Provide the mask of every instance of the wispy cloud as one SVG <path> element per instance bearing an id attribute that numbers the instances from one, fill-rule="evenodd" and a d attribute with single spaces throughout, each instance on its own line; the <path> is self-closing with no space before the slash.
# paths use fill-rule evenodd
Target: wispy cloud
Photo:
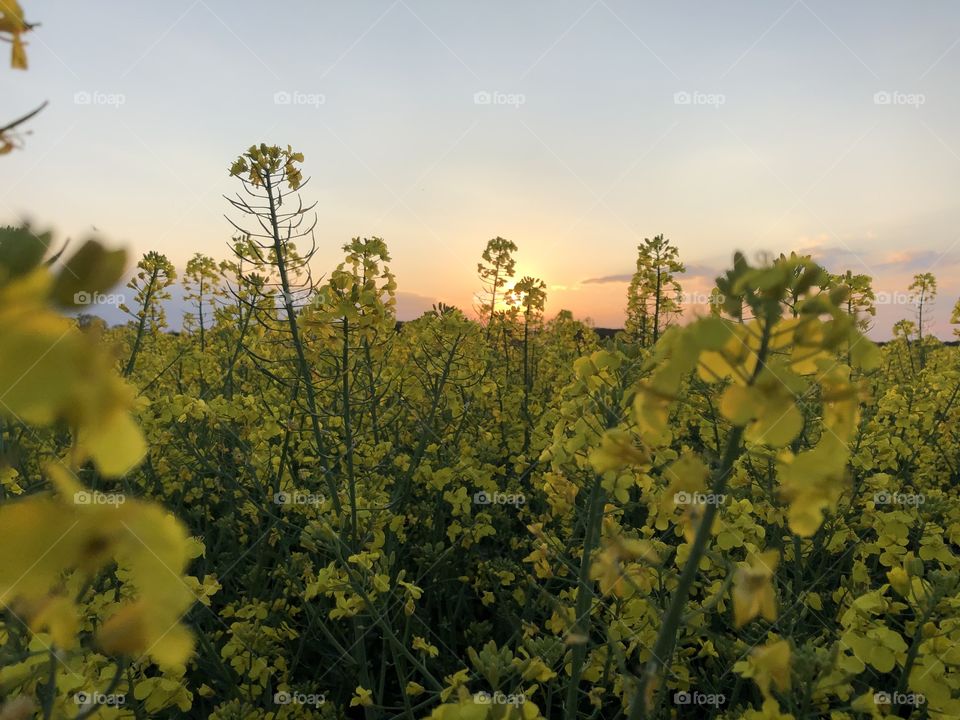
<path id="1" fill-rule="evenodd" d="M 634 273 L 626 273 L 622 274 L 610 275 L 586 279 L 582 281 L 582 284 L 594 284 L 617 283 L 628 283 L 631 279 Z"/>
<path id="2" fill-rule="evenodd" d="M 948 254 L 928 249 L 913 249 L 886 251 L 881 253 L 852 250 L 848 248 L 836 246 L 814 246 L 798 249 L 798 254 L 809 255 L 817 262 L 832 272 L 841 272 L 849 268 L 859 272 L 856 268 L 861 267 L 860 257 L 876 275 L 895 272 L 907 273 L 933 271 L 954 265 L 960 262 L 958 254 Z"/>
<path id="3" fill-rule="evenodd" d="M 722 274 L 718 268 L 707 265 L 694 263 L 692 264 L 686 263 L 684 273 L 677 274 L 680 277 L 703 277 L 712 279 Z M 630 272 L 596 277 L 583 280 L 580 284 L 629 283 L 633 276 L 633 272 Z"/>

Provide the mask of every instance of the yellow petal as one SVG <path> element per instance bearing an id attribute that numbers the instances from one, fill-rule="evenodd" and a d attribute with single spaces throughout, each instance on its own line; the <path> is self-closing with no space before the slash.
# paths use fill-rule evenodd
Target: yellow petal
<path id="1" fill-rule="evenodd" d="M 117 409 L 105 423 L 81 432 L 80 444 L 93 460 L 102 474 L 111 477 L 117 477 L 123 475 L 142 460 L 148 450 L 140 429 L 127 412 Z"/>
<path id="2" fill-rule="evenodd" d="M 64 649 L 70 649 L 76 645 L 76 637 L 79 625 L 77 609 L 72 600 L 63 596 L 55 596 L 43 601 L 40 607 L 31 618 L 29 623 L 30 629 L 34 632 L 48 631 L 55 645 Z"/>

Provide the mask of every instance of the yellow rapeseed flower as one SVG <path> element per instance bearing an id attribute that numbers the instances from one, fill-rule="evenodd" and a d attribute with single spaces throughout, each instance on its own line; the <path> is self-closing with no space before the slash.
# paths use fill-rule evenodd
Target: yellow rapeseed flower
<path id="1" fill-rule="evenodd" d="M 733 605 L 735 626 L 739 628 L 758 615 L 772 622 L 777 617 L 775 592 L 771 582 L 779 560 L 779 551 L 772 550 L 757 554 L 750 554 L 747 565 L 739 568 L 734 574 Z"/>

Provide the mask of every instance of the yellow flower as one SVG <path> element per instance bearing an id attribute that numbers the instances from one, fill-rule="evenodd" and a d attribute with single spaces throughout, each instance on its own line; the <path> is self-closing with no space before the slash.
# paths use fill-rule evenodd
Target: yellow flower
<path id="1" fill-rule="evenodd" d="M 414 636 L 412 644 L 413 649 L 417 650 L 431 657 L 437 657 L 439 654 L 439 650 L 433 645 L 429 643 L 422 636 Z"/>
<path id="2" fill-rule="evenodd" d="M 689 543 L 693 542 L 699 530 L 705 511 L 704 503 L 692 502 L 684 507 L 680 520 L 680 524 L 683 530 L 685 540 Z"/>
<path id="3" fill-rule="evenodd" d="M 790 666 L 791 650 L 788 640 L 781 640 L 755 649 L 751 654 L 750 662 L 754 668 L 752 676 L 765 698 L 770 696 L 770 688 L 771 684 L 781 692 L 789 690 L 791 686 L 791 670 Z"/>
<path id="4" fill-rule="evenodd" d="M 811 537 L 822 524 L 824 510 L 834 508 L 842 493 L 845 485 L 844 474 L 849 451 L 845 443 L 833 433 L 825 432 L 815 447 L 795 455 L 789 451 L 784 451 L 778 458 L 778 474 L 780 485 L 780 495 L 790 505 L 787 512 L 789 526 L 792 531 L 803 537 Z"/>
<path id="5" fill-rule="evenodd" d="M 650 460 L 649 454 L 645 449 L 639 448 L 634 443 L 630 433 L 619 429 L 612 429 L 606 431 L 602 437 L 600 446 L 590 452 L 589 459 L 594 469 L 599 475 L 611 470 L 617 470 L 630 466 L 649 466 Z"/>
<path id="6" fill-rule="evenodd" d="M 27 60 L 21 35 L 31 29 L 31 25 L 24 20 L 24 13 L 17 0 L 0 0 L 0 33 L 9 34 L 12 45 L 12 53 L 11 66 L 15 69 L 27 69 Z"/>
<path id="7" fill-rule="evenodd" d="M 643 569 L 633 561 L 639 559 L 651 562 L 659 562 L 659 557 L 650 542 L 645 540 L 627 539 L 614 536 L 604 539 L 605 547 L 597 556 L 590 568 L 590 579 L 598 581 L 603 595 L 612 594 L 620 598 L 633 596 L 637 583 L 636 577 Z"/>
<path id="8" fill-rule="evenodd" d="M 96 495 L 82 487 L 62 464 L 44 468 L 58 491 L 55 497 L 40 493 L 0 507 L 0 525 L 4 530 L 6 544 L 0 556 L 0 602 L 27 608 L 33 630 L 47 629 L 58 646 L 71 648 L 77 627 L 76 608 L 69 598 L 50 595 L 61 584 L 64 573 L 77 572 L 93 577 L 112 561 L 117 563 L 117 575 L 137 596 L 100 628 L 100 645 L 109 652 L 150 656 L 160 664 L 176 665 L 185 661 L 192 651 L 192 639 L 178 621 L 195 599 L 182 577 L 189 559 L 190 547 L 184 526 L 162 508 L 116 495 L 100 494 L 114 502 L 109 504 L 88 501 Z"/>
<path id="9" fill-rule="evenodd" d="M 358 686 L 355 691 L 355 695 L 350 702 L 350 707 L 359 706 L 369 706 L 373 705 L 372 692 L 360 686 Z"/>
<path id="10" fill-rule="evenodd" d="M 764 701 L 760 710 L 747 709 L 741 717 L 744 720 L 795 720 L 795 716 L 789 713 L 782 713 L 778 703 L 774 698 L 770 697 Z"/>
<path id="11" fill-rule="evenodd" d="M 131 656 L 150 655 L 159 665 L 174 666 L 182 664 L 193 653 L 193 638 L 187 629 L 180 625 L 177 613 L 171 613 L 169 608 L 144 600 L 137 600 L 125 605 L 102 625 L 97 635 L 98 644 L 106 653 Z"/>
<path id="12" fill-rule="evenodd" d="M 661 498 L 661 510 L 668 514 L 679 508 L 682 512 L 677 521 L 682 528 L 687 542 L 692 542 L 698 532 L 705 510 L 704 501 L 709 499 L 706 492 L 706 480 L 710 473 L 705 464 L 692 453 L 686 453 L 666 468 L 663 474 L 669 483 Z"/>
<path id="13" fill-rule="evenodd" d="M 77 609 L 71 599 L 63 596 L 49 596 L 40 602 L 37 606 L 25 613 L 30 617 L 29 626 L 33 632 L 48 631 L 53 642 L 59 647 L 65 649 L 72 649 L 76 644 L 76 636 L 79 624 Z"/>
<path id="14" fill-rule="evenodd" d="M 76 430 L 73 460 L 80 462 L 89 458 L 105 476 L 121 476 L 140 461 L 146 453 L 146 442 L 128 410 L 133 406 L 134 392 L 113 370 L 114 358 L 91 337 L 79 331 L 72 321 L 59 315 L 47 306 L 54 281 L 46 268 L 38 268 L 0 287 L 0 397 L 0 416 L 10 416 L 31 424 L 47 425 L 61 419 Z"/>
<path id="15" fill-rule="evenodd" d="M 781 447 L 792 441 L 803 428 L 803 416 L 797 408 L 794 399 L 803 388 L 803 380 L 775 362 L 770 362 L 763 369 L 752 386 L 730 385 L 720 398 L 720 412 L 736 425 L 747 425 L 745 437 L 749 442 L 761 443 L 774 447 Z"/>
<path id="16" fill-rule="evenodd" d="M 777 617 L 775 592 L 771 582 L 778 563 L 779 552 L 775 550 L 749 556 L 747 566 L 738 568 L 734 576 L 733 602 L 735 627 L 740 627 L 759 615 L 772 622 Z"/>
<path id="17" fill-rule="evenodd" d="M 907 597 L 910 591 L 911 582 L 907 571 L 902 567 L 895 567 L 886 573 L 888 581 L 894 590 L 903 597 Z"/>

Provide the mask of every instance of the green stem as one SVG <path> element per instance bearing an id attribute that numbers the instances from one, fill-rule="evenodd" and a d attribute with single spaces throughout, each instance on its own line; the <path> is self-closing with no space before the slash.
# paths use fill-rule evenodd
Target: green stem
<path id="1" fill-rule="evenodd" d="M 705 506 L 704 514 L 680 577 L 678 584 L 669 604 L 650 658 L 642 675 L 630 709 L 629 720 L 639 720 L 647 717 L 647 691 L 650 684 L 670 662 L 675 648 L 677 636 L 685 605 L 699 570 L 699 565 L 708 544 L 714 519 L 718 511 L 719 503 L 710 503 Z M 741 453 L 741 443 L 744 432 L 744 426 L 734 426 L 730 431 L 721 463 L 711 480 L 711 491 L 715 496 L 723 493 L 734 465 Z M 763 369 L 769 346 L 770 332 L 770 323 L 766 322 L 764 327 L 755 367 L 747 384 L 751 387 Z"/>
<path id="2" fill-rule="evenodd" d="M 129 377 L 135 367 L 135 363 L 141 347 L 142 341 L 146 326 L 146 322 L 152 300 L 155 286 L 158 281 L 159 269 L 154 269 L 147 287 L 144 297 L 144 302 L 141 308 L 135 341 L 123 373 L 123 377 Z"/>
<path id="3" fill-rule="evenodd" d="M 597 542 L 603 508 L 606 501 L 606 495 L 601 486 L 600 477 L 595 476 L 588 507 L 588 517 L 578 579 L 577 601 L 575 608 L 575 618 L 573 630 L 576 634 L 589 636 L 589 614 L 591 609 L 592 597 L 589 586 L 589 574 L 592 552 Z M 567 689 L 565 705 L 565 720 L 575 720 L 577 713 L 577 697 L 583 665 L 587 650 L 587 641 L 574 645 L 571 663 L 571 675 Z"/>
<path id="4" fill-rule="evenodd" d="M 714 518 L 718 511 L 719 503 L 710 503 L 705 506 L 704 514 L 680 577 L 678 584 L 665 615 L 649 661 L 641 676 L 629 716 L 630 720 L 639 720 L 647 717 L 646 694 L 650 682 L 659 675 L 673 654 L 677 634 L 685 605 L 699 570 L 699 563 L 707 547 Z M 713 494 L 722 494 L 733 466 L 740 453 L 740 445 L 743 433 L 743 427 L 734 427 L 730 432 L 720 467 L 714 475 L 711 485 Z"/>
<path id="5" fill-rule="evenodd" d="M 43 716 L 45 720 L 49 720 L 52 716 L 53 708 L 57 693 L 56 672 L 57 659 L 55 650 L 51 648 L 49 652 L 50 656 L 48 674 L 48 686 L 46 687 L 43 702 Z"/>
<path id="6" fill-rule="evenodd" d="M 277 266 L 281 281 L 281 286 L 288 325 L 298 361 L 298 368 L 304 385 L 318 457 L 325 457 L 325 451 L 319 419 L 318 408 L 310 368 L 305 355 L 293 304 L 290 284 L 287 272 L 285 247 L 281 237 L 272 180 L 269 173 L 265 173 L 263 179 L 269 203 L 269 212 Z M 328 468 L 324 473 L 334 509 L 339 516 L 343 512 L 335 482 Z"/>

